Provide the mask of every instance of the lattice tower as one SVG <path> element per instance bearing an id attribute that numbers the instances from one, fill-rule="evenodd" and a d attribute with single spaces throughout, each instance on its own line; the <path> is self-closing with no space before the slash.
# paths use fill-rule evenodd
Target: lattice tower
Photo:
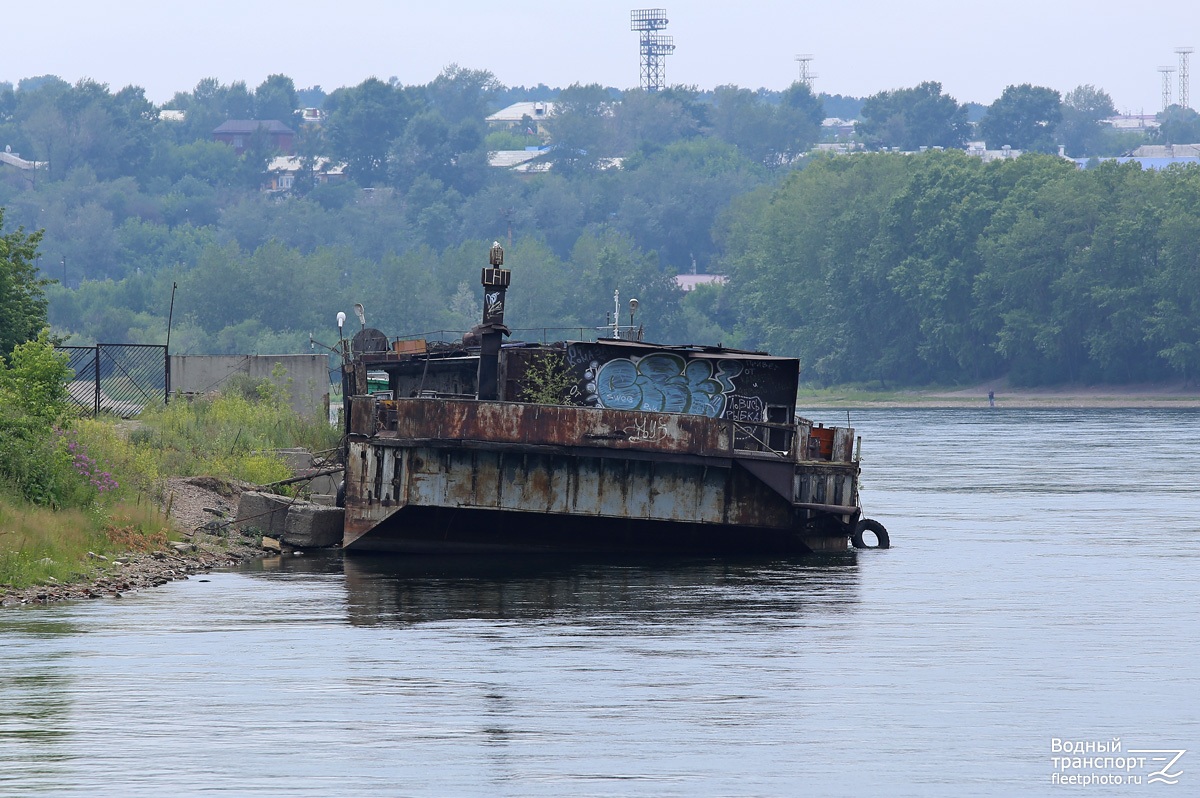
<path id="1" fill-rule="evenodd" d="M 813 88 L 813 80 L 819 76 L 810 71 L 810 64 L 813 60 L 812 54 L 797 54 L 794 59 L 799 65 L 799 82 L 808 87 L 811 91 Z"/>
<path id="2" fill-rule="evenodd" d="M 1171 106 L 1171 76 L 1175 71 L 1175 66 L 1160 66 L 1158 69 L 1162 76 L 1162 110 L 1165 111 Z"/>
<path id="3" fill-rule="evenodd" d="M 1186 108 L 1190 108 L 1190 81 L 1189 58 L 1190 54 L 1195 51 L 1193 47 L 1179 47 L 1174 50 L 1179 55 L 1179 64 L 1178 68 L 1179 80 L 1178 104 L 1182 107 Z"/>
<path id="4" fill-rule="evenodd" d="M 641 56 L 640 77 L 640 86 L 647 91 L 657 91 L 666 87 L 665 57 L 673 52 L 675 48 L 672 36 L 657 33 L 666 27 L 669 21 L 666 16 L 665 9 L 640 9 L 631 11 L 631 30 L 640 32 L 640 52 Z"/>

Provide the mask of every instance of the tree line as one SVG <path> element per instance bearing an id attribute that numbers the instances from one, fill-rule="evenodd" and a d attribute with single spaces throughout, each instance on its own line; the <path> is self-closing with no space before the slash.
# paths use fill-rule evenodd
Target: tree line
<path id="1" fill-rule="evenodd" d="M 162 341 L 172 286 L 178 284 L 173 342 L 196 351 L 231 352 L 306 345 L 308 332 L 327 327 L 335 312 L 367 297 L 388 297 L 375 319 L 389 332 L 472 327 L 477 276 L 459 252 L 500 239 L 530 251 L 530 273 L 559 269 L 562 277 L 538 283 L 541 300 L 522 321 L 530 326 L 600 325 L 614 288 L 658 306 L 651 328 L 666 337 L 700 334 L 705 324 L 682 310 L 672 274 L 714 268 L 713 222 L 734 196 L 774 181 L 820 137 L 821 102 L 803 86 L 772 94 L 724 86 L 713 103 L 692 89 L 622 93 L 586 84 L 553 91 L 559 110 L 550 126 L 549 172 L 528 178 L 487 166 L 489 151 L 547 142 L 520 129 L 490 129 L 484 121 L 505 91 L 489 72 L 451 67 L 425 86 L 373 79 L 326 94 L 318 87 L 299 89 L 285 76 L 272 76 L 256 88 L 207 80 L 165 104 L 184 118 L 164 119 L 134 86 L 116 92 L 89 80 L 70 84 L 48 75 L 0 88 L 0 139 L 28 160 L 50 163 L 37 171 L 0 166 L 0 205 L 7 208 L 9 223 L 46 231 L 35 262 L 47 286 L 50 323 L 76 341 Z M 264 137 L 252 137 L 241 156 L 211 135 L 223 119 L 283 117 L 296 128 L 300 158 L 329 157 L 346 164 L 347 181 L 298 180 L 288 193 L 262 192 L 270 150 Z M 290 110 L 315 101 L 326 114 L 321 125 L 302 125 Z M 562 288 L 556 299 L 542 289 L 553 284 Z"/>
<path id="2" fill-rule="evenodd" d="M 930 152 L 914 156 L 883 154 L 824 159 L 790 175 L 783 185 L 739 198 L 724 219 L 721 233 L 731 278 L 720 301 L 741 339 L 800 356 L 810 379 L 828 383 L 924 384 L 980 381 L 1006 374 L 1017 384 L 1132 382 L 1195 378 L 1200 369 L 1200 168 L 1192 166 L 1145 172 L 1135 163 L 1106 162 L 1086 170 L 1060 158 L 1035 155 L 986 163 L 958 152 Z"/>
<path id="3" fill-rule="evenodd" d="M 1068 304 L 1093 326 L 1115 306 L 1112 296 L 1093 317 L 1069 290 L 1100 291 L 1085 280 L 1063 283 L 1049 266 L 1025 275 L 1031 301 L 1062 294 L 1054 306 L 1019 305 L 1008 261 L 1027 252 L 999 244 L 991 224 L 1022 217 L 1014 208 L 1037 198 L 1022 170 L 1064 181 L 1097 179 L 1057 159 L 1022 158 L 1001 166 L 949 154 L 824 156 L 812 154 L 829 109 L 858 118 L 856 138 L 870 149 L 953 148 L 982 133 L 1022 150 L 1051 150 L 1074 135 L 1085 154 L 1113 154 L 1134 141 L 1099 124 L 1113 106 L 1106 93 L 1085 85 L 1063 97 L 1044 87 L 1013 86 L 989 107 L 957 103 L 934 81 L 861 99 L 815 95 L 801 83 L 779 93 L 731 86 L 621 92 L 597 85 L 504 87 L 488 72 L 451 66 L 425 86 L 373 79 L 329 92 L 274 74 L 256 87 L 207 79 L 163 105 L 183 118 L 164 118 L 141 90 L 45 76 L 0 86 L 0 142 L 47 167 L 31 171 L 0 165 L 0 201 L 8 226 L 45 231 L 20 260 L 23 308 L 41 309 L 70 342 L 163 342 L 172 290 L 177 292 L 171 342 L 176 351 L 223 353 L 296 351 L 329 330 L 334 313 L 364 301 L 371 325 L 392 333 L 467 329 L 478 320 L 478 268 L 491 239 L 508 243 L 514 278 L 509 319 L 519 328 L 601 326 L 614 290 L 640 299 L 649 338 L 735 344 L 803 355 L 808 376 L 822 381 L 971 379 L 1008 370 L 1025 380 L 1161 378 L 1191 372 L 1186 345 L 1166 341 L 1181 324 L 1150 286 L 1138 295 L 1141 330 L 1079 333 L 1064 321 Z M 263 192 L 270 147 L 264 136 L 251 137 L 242 155 L 211 137 L 217 124 L 234 118 L 281 119 L 297 130 L 296 152 L 308 165 L 325 156 L 347 165 L 342 183 L 300 177 L 288 192 Z M 529 98 L 556 102 L 545 136 L 528 119 L 503 130 L 485 125 L 486 115 L 507 102 Z M 545 145 L 538 170 L 526 176 L 487 166 L 490 151 Z M 1128 214 L 1148 195 L 1128 193 L 1168 178 L 1149 173 L 1120 180 L 1109 198 Z M 807 247 L 804 293 L 794 292 L 772 259 L 794 253 L 786 242 Z M 730 284 L 682 293 L 672 276 L 692 271 L 726 273 Z M 872 248 L 862 247 L 871 223 L 898 219 L 904 201 L 913 206 L 910 235 L 871 233 Z M 1157 137 L 1187 137 L 1194 112 L 1172 108 Z M 296 109 L 312 105 L 324 111 L 321 125 L 303 124 Z M 871 318 L 841 318 L 848 300 Z"/>

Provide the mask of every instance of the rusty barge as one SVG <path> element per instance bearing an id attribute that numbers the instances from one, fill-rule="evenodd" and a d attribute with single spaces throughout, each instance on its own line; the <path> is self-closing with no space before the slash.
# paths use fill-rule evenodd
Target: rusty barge
<path id="1" fill-rule="evenodd" d="M 798 360 L 718 347 L 657 345 L 620 337 L 546 344 L 504 343 L 504 298 L 511 276 L 497 244 L 483 273 L 484 319 L 463 344 L 432 346 L 422 340 L 392 341 L 368 328 L 357 335 L 343 367 L 345 428 L 344 547 L 349 550 L 419 553 L 484 552 L 694 553 L 835 551 L 865 545 L 864 536 L 873 533 L 880 548 L 888 545 L 886 529 L 863 516 L 858 492 L 858 446 L 853 428 L 819 426 L 796 416 Z"/>

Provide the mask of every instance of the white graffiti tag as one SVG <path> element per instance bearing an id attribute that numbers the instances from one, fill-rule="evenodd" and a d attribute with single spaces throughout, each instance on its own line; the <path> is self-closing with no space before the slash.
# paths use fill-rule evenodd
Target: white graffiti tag
<path id="1" fill-rule="evenodd" d="M 663 439 L 668 436 L 667 424 L 669 420 L 665 417 L 646 419 L 639 419 L 633 426 L 625 427 L 624 432 L 629 436 L 628 441 L 633 443 L 642 442 L 655 442 Z"/>

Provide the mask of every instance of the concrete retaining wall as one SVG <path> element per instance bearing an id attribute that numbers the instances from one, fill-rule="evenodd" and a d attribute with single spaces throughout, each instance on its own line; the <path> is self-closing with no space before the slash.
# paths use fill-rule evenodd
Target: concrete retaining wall
<path id="1" fill-rule="evenodd" d="M 286 371 L 285 381 L 290 380 L 290 405 L 299 413 L 307 417 L 327 418 L 330 387 L 327 356 L 320 354 L 290 354 L 286 355 L 241 355 L 219 356 L 197 355 L 174 355 L 170 357 L 171 379 L 171 392 L 202 394 L 221 390 L 224 384 L 234 375 L 243 374 L 253 379 L 272 379 L 272 372 L 276 364 L 281 364 Z"/>

